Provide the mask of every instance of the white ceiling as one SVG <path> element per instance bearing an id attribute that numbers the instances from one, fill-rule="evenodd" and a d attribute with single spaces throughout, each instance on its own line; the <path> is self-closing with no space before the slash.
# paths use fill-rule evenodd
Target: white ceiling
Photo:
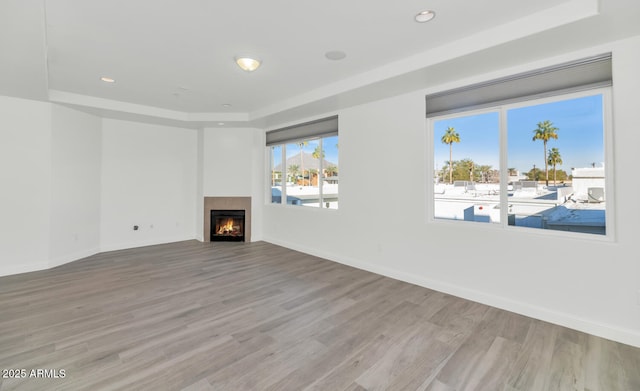
<path id="1" fill-rule="evenodd" d="M 504 67 L 629 36 L 640 34 L 640 0 L 400 0 L 320 0 L 239 0 L 227 2 L 211 0 L 0 0 L 0 94 L 64 103 L 101 115 L 194 127 L 209 126 L 268 125 L 440 83 L 474 72 Z M 256 56 L 264 62 L 253 74 L 242 71 L 233 62 L 236 55 Z M 437 17 L 429 23 L 417 24 L 412 17 L 424 9 L 435 9 Z M 330 50 L 344 51 L 348 56 L 342 61 L 330 61 L 323 56 Z M 117 79 L 112 85 L 99 81 L 102 75 Z"/>

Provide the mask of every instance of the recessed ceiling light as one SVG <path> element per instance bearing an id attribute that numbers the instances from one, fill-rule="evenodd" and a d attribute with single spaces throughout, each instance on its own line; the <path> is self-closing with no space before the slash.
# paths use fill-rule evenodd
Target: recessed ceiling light
<path id="1" fill-rule="evenodd" d="M 101 77 L 101 79 L 100 80 L 107 83 L 114 83 L 115 81 L 115 79 L 107 77 Z"/>
<path id="2" fill-rule="evenodd" d="M 252 58 L 246 57 L 237 57 L 235 60 L 237 65 L 242 69 L 248 72 L 250 72 L 254 71 L 261 65 L 260 61 Z"/>
<path id="3" fill-rule="evenodd" d="M 227 108 L 231 107 L 232 105 L 228 103 L 224 103 L 226 104 L 222 104 L 221 106 Z"/>
<path id="4" fill-rule="evenodd" d="M 419 23 L 423 23 L 427 22 L 431 20 L 435 17 L 435 12 L 431 10 L 426 10 L 419 13 L 415 16 L 415 21 Z"/>
<path id="5" fill-rule="evenodd" d="M 222 122 L 218 122 L 219 127 L 220 126 L 222 126 L 226 123 Z"/>
<path id="6" fill-rule="evenodd" d="M 334 51 L 329 51 L 325 53 L 325 57 L 330 60 L 341 60 L 345 58 L 347 54 L 341 51 L 336 50 Z"/>

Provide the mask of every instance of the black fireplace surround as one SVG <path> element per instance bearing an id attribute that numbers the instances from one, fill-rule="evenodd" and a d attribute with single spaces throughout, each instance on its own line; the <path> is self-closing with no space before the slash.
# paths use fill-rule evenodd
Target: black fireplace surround
<path id="1" fill-rule="evenodd" d="M 245 242 L 245 210 L 211 210 L 211 231 L 210 242 L 219 241 Z"/>

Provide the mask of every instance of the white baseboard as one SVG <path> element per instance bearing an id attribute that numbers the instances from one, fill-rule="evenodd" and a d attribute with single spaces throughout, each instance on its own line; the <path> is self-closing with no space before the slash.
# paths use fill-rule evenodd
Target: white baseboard
<path id="1" fill-rule="evenodd" d="M 364 270 L 395 279 L 473 301 L 576 330 L 636 347 L 640 347 L 640 331 L 622 328 L 614 325 L 605 324 L 578 317 L 562 312 L 471 289 L 461 286 L 420 276 L 394 269 L 373 264 L 359 260 L 307 247 L 266 236 L 263 240 L 270 243 L 288 248 L 349 266 Z"/>
<path id="2" fill-rule="evenodd" d="M 153 239 L 144 241 L 123 243 L 103 245 L 100 248 L 100 252 L 104 252 L 121 250 L 148 246 L 162 244 L 171 243 L 190 240 L 194 240 L 197 238 L 191 235 L 181 236 L 166 238 Z"/>
<path id="3" fill-rule="evenodd" d="M 57 257 L 49 260 L 49 268 L 53 268 L 58 266 L 85 258 L 99 253 L 99 248 L 96 247 L 71 254 L 60 257 Z"/>
<path id="4" fill-rule="evenodd" d="M 254 235 L 252 234 L 250 242 L 255 242 L 264 241 L 262 235 Z"/>
<path id="5" fill-rule="evenodd" d="M 0 277 L 32 272 L 49 269 L 49 263 L 45 261 L 44 262 L 40 262 L 32 264 L 26 265 L 21 265 L 4 267 L 0 267 Z"/>

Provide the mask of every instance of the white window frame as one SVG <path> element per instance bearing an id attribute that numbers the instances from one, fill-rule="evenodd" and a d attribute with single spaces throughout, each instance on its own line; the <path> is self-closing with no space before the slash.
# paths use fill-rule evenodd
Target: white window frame
<path id="1" fill-rule="evenodd" d="M 282 143 L 266 146 L 266 151 L 267 171 L 265 176 L 266 180 L 266 193 L 265 202 L 267 205 L 279 207 L 279 206 L 297 209 L 301 206 L 287 204 L 287 191 L 286 180 L 288 167 L 286 167 L 286 146 L 297 142 L 295 141 L 286 141 Z M 271 190 L 272 186 L 270 180 L 272 173 L 272 146 L 281 146 L 281 152 L 282 177 L 281 186 L 281 199 L 279 203 L 272 202 L 272 197 Z M 330 208 L 326 207 L 323 192 L 325 177 L 323 173 L 324 168 L 324 159 L 320 159 L 319 163 L 318 182 L 318 207 L 312 207 L 308 206 L 300 209 L 313 210 L 329 210 L 336 211 L 340 209 L 338 202 L 338 208 Z M 324 150 L 323 142 L 325 138 L 335 136 L 319 136 L 297 140 L 300 141 L 313 141 L 317 140 L 320 150 Z M 340 196 L 338 191 L 338 201 Z M 334 137 L 339 137 L 339 134 Z"/>
<path id="2" fill-rule="evenodd" d="M 612 87 L 601 87 L 582 91 L 564 94 L 559 94 L 537 99 L 524 99 L 517 102 L 478 109 L 457 112 L 440 116 L 426 118 L 427 136 L 427 157 L 426 161 L 427 173 L 427 223 L 431 223 L 457 226 L 463 224 L 483 230 L 487 229 L 512 230 L 538 234 L 592 240 L 615 241 L 615 202 L 613 142 L 612 99 Z M 606 231 L 605 235 L 525 227 L 508 225 L 508 194 L 507 189 L 508 183 L 508 167 L 507 112 L 512 109 L 543 104 L 589 96 L 602 95 L 603 113 L 603 134 L 605 169 L 605 181 L 607 200 L 605 207 L 606 225 Z M 499 115 L 499 159 L 500 181 L 500 224 L 483 223 L 460 220 L 435 219 L 435 187 L 433 175 L 435 169 L 434 154 L 435 133 L 434 126 L 435 122 L 452 118 L 482 114 L 498 111 Z"/>

